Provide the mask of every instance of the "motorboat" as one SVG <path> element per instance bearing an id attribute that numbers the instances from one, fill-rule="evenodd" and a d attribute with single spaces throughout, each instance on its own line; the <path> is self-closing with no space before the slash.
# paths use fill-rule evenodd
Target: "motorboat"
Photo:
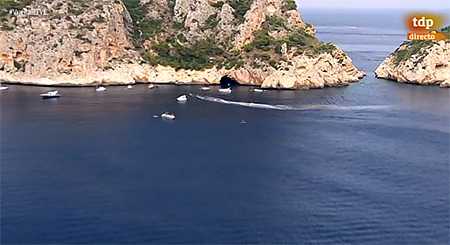
<path id="1" fill-rule="evenodd" d="M 255 92 L 261 93 L 265 90 L 262 89 L 259 89 L 257 88 L 252 90 Z"/>
<path id="2" fill-rule="evenodd" d="M 58 91 L 49 91 L 49 92 L 42 94 L 39 95 L 44 99 L 57 98 L 61 96 L 62 95 L 58 94 Z"/>
<path id="3" fill-rule="evenodd" d="M 149 89 L 153 89 L 155 86 L 152 84 L 151 83 L 148 87 Z"/>
<path id="4" fill-rule="evenodd" d="M 210 89 L 210 87 L 202 87 L 201 90 L 204 91 L 209 91 Z"/>
<path id="5" fill-rule="evenodd" d="M 9 87 L 0 85 L 0 90 L 5 90 L 9 89 Z"/>
<path id="6" fill-rule="evenodd" d="M 232 92 L 231 88 L 222 88 L 220 89 L 217 90 L 221 93 L 225 93 L 228 94 Z"/>
<path id="7" fill-rule="evenodd" d="M 132 89 L 134 87 L 132 85 L 128 85 L 127 88 L 128 89 Z"/>
<path id="8" fill-rule="evenodd" d="M 167 112 L 164 112 L 161 116 L 161 118 L 169 120 L 173 120 L 175 119 L 175 115 L 171 113 Z"/>
<path id="9" fill-rule="evenodd" d="M 97 92 L 106 91 L 106 88 L 102 86 L 100 86 L 96 88 L 96 90 Z"/>
<path id="10" fill-rule="evenodd" d="M 178 102 L 183 102 L 187 101 L 187 96 L 185 95 L 181 95 L 183 96 L 179 96 L 177 99 Z"/>
<path id="11" fill-rule="evenodd" d="M 156 115 L 153 115 L 153 118 L 158 118 L 160 116 Z"/>

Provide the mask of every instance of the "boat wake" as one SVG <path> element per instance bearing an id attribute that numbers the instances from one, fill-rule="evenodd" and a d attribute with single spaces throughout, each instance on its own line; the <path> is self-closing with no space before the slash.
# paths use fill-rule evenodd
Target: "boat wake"
<path id="1" fill-rule="evenodd" d="M 390 106 L 380 105 L 356 106 L 348 106 L 326 105 L 311 105 L 297 106 L 279 105 L 261 104 L 263 103 L 244 102 L 232 101 L 214 97 L 208 96 L 196 95 L 190 94 L 190 95 L 199 99 L 199 100 L 219 103 L 224 104 L 235 105 L 254 108 L 265 109 L 283 110 L 287 111 L 302 110 L 373 110 L 388 109 Z"/>

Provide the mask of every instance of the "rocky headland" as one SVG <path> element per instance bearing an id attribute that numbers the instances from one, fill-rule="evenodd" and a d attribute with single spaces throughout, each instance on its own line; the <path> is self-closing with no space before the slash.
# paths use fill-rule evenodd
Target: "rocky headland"
<path id="1" fill-rule="evenodd" d="M 376 77 L 387 79 L 399 82 L 419 84 L 422 85 L 438 85 L 442 87 L 450 87 L 450 39 L 437 41 L 408 41 L 404 42 L 392 53 L 385 59 L 375 71 Z M 439 31 L 441 32 L 448 33 L 450 28 L 449 26 Z"/>
<path id="2" fill-rule="evenodd" d="M 366 74 L 355 67 L 346 53 L 334 44 L 321 42 L 315 36 L 315 28 L 303 21 L 294 0 L 104 0 L 26 0 L 22 1 L 0 0 L 0 80 L 5 83 L 13 83 L 56 86 L 86 86 L 143 83 L 217 84 L 225 77 L 235 80 L 238 84 L 285 89 L 320 88 L 328 86 L 341 86 L 357 81 Z"/>

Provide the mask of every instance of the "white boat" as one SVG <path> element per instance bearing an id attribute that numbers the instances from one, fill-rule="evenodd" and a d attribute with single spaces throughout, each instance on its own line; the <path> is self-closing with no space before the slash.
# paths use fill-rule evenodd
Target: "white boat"
<path id="1" fill-rule="evenodd" d="M 156 115 L 153 115 L 153 118 L 158 118 L 160 116 Z"/>
<path id="2" fill-rule="evenodd" d="M 202 87 L 201 90 L 204 91 L 209 91 L 210 89 L 210 87 Z"/>
<path id="3" fill-rule="evenodd" d="M 161 118 L 171 120 L 175 119 L 175 115 L 167 112 L 164 112 L 161 116 Z"/>
<path id="4" fill-rule="evenodd" d="M 106 88 L 102 86 L 100 86 L 96 88 L 96 90 L 97 92 L 106 91 Z"/>
<path id="5" fill-rule="evenodd" d="M 187 96 L 185 95 L 181 95 L 183 96 L 179 96 L 177 99 L 177 101 L 182 102 L 188 101 L 187 100 Z"/>
<path id="6" fill-rule="evenodd" d="M 0 90 L 6 90 L 10 88 L 6 86 L 1 86 L 0 84 Z"/>
<path id="7" fill-rule="evenodd" d="M 42 94 L 39 95 L 44 99 L 57 98 L 61 96 L 62 95 L 58 94 L 58 91 L 49 91 L 49 92 Z"/>
<path id="8" fill-rule="evenodd" d="M 155 86 L 152 84 L 151 83 L 148 87 L 149 89 L 153 89 Z"/>
<path id="9" fill-rule="evenodd" d="M 253 89 L 254 92 L 256 92 L 260 93 L 264 91 L 265 90 L 259 89 Z"/>
<path id="10" fill-rule="evenodd" d="M 221 93 L 225 93 L 228 94 L 232 92 L 231 88 L 222 88 L 220 89 L 217 90 Z"/>
<path id="11" fill-rule="evenodd" d="M 134 87 L 132 85 L 128 85 L 127 88 L 128 89 L 132 89 Z"/>

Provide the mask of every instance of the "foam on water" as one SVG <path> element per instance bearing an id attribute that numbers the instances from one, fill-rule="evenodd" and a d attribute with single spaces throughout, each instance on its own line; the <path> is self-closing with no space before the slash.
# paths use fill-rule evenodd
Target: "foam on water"
<path id="1" fill-rule="evenodd" d="M 248 102 L 233 101 L 215 97 L 209 96 L 196 95 L 190 94 L 192 96 L 204 101 L 214 102 L 224 104 L 235 105 L 254 108 L 265 109 L 283 110 L 287 111 L 298 110 L 380 110 L 392 108 L 390 106 L 382 105 L 347 106 L 327 105 L 304 105 L 300 106 L 278 105 L 273 105 L 260 103 Z"/>

